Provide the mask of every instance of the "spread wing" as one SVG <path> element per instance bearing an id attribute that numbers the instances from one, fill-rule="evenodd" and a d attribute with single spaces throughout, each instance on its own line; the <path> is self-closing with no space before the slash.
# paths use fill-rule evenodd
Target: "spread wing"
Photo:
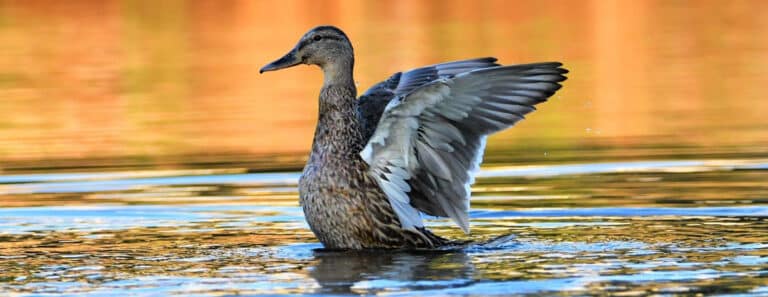
<path id="1" fill-rule="evenodd" d="M 358 101 L 358 113 L 359 120 L 362 125 L 364 140 L 367 142 L 372 135 L 386 106 L 391 99 L 408 93 L 417 88 L 440 78 L 444 78 L 451 77 L 457 74 L 466 72 L 477 69 L 499 66 L 496 62 L 496 58 L 487 57 L 437 64 L 423 67 L 403 72 L 396 73 L 386 80 L 375 85 L 361 95 Z"/>
<path id="2" fill-rule="evenodd" d="M 567 71 L 561 67 L 562 63 L 553 62 L 484 68 L 440 78 L 430 83 L 412 88 L 410 92 L 389 101 L 373 134 L 361 154 L 362 158 L 370 165 L 369 174 L 376 179 L 398 216 L 403 228 L 423 227 L 419 211 L 432 215 L 449 217 L 465 231 L 469 231 L 468 217 L 470 186 L 481 161 L 487 135 L 509 127 L 523 119 L 524 115 L 535 110 L 534 105 L 544 101 L 559 89 Z"/>

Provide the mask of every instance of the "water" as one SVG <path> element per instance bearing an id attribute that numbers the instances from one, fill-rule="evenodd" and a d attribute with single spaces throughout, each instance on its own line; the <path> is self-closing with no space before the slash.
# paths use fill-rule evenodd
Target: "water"
<path id="1" fill-rule="evenodd" d="M 604 294 L 624 295 L 718 293 L 765 294 L 768 290 L 768 221 L 768 159 L 747 160 L 709 160 L 582 164 L 486 168 L 473 190 L 472 235 L 467 237 L 444 219 L 430 222 L 438 233 L 456 239 L 473 239 L 475 243 L 457 250 L 404 252 L 341 252 L 323 251 L 308 229 L 296 200 L 296 173 L 250 173 L 233 170 L 205 171 L 186 170 L 133 173 L 77 173 L 10 175 L 0 178 L 2 203 L 16 205 L 0 209 L 0 292 L 26 294 L 59 293 L 90 296 L 139 295 L 195 295 L 305 293 L 422 295 L 427 294 Z"/>
<path id="2" fill-rule="evenodd" d="M 270 2 L 250 1 L 165 1 L 161 4 L 137 1 L 0 1 L 0 266 L 1 296 L 194 296 L 304 294 L 429 295 L 611 295 L 615 296 L 674 295 L 768 296 L 768 121 L 764 87 L 768 81 L 767 5 L 765 1 L 602 1 L 580 2 L 544 1 L 393 1 Z M 442 236 L 474 242 L 462 248 L 433 251 L 324 251 L 309 230 L 298 205 L 296 182 L 310 145 L 317 112 L 315 100 L 321 79 L 318 69 L 300 67 L 259 76 L 257 69 L 285 53 L 305 30 L 319 24 L 337 24 L 351 36 L 357 54 L 355 75 L 361 91 L 396 71 L 439 61 L 494 55 L 504 63 L 559 60 L 571 71 L 562 91 L 516 127 L 490 137 L 483 168 L 473 189 L 470 236 L 446 220 L 429 220 L 430 227 Z"/>

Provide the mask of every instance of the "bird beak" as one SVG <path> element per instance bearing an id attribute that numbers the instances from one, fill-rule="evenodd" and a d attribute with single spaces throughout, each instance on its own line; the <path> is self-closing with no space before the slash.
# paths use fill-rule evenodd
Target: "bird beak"
<path id="1" fill-rule="evenodd" d="M 285 55 L 279 59 L 271 63 L 264 66 L 260 69 L 260 73 L 277 70 L 294 66 L 302 63 L 302 59 L 300 59 L 297 55 L 298 50 L 295 48 L 289 52 Z"/>

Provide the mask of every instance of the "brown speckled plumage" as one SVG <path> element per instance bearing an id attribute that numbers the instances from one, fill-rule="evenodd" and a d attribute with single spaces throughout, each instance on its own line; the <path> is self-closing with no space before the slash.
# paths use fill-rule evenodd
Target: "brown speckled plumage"
<path id="1" fill-rule="evenodd" d="M 455 83 L 457 93 L 464 90 L 459 88 L 461 83 L 490 78 L 503 79 L 502 75 L 526 75 L 526 79 L 551 75 L 548 79 L 529 80 L 525 82 L 548 83 L 555 82 L 526 102 L 512 102 L 525 107 L 541 102 L 551 95 L 560 86 L 556 82 L 564 80 L 559 63 L 535 64 L 511 67 L 498 67 L 493 58 L 474 59 L 430 66 L 395 74 L 387 80 L 374 86 L 359 99 L 352 76 L 354 63 L 353 48 L 346 35 L 335 27 L 321 26 L 307 32 L 293 50 L 280 59 L 262 68 L 262 72 L 280 69 L 300 64 L 318 65 L 324 71 L 324 81 L 319 98 L 319 113 L 310 156 L 299 182 L 300 203 L 310 228 L 326 248 L 338 249 L 391 248 L 434 248 L 450 242 L 424 228 L 419 217 L 413 217 L 413 212 L 406 212 L 396 196 L 405 193 L 410 201 L 405 207 L 438 216 L 450 216 L 467 230 L 461 216 L 462 204 L 465 218 L 469 193 L 460 193 L 471 181 L 472 172 L 479 164 L 484 146 L 484 136 L 504 127 L 484 128 L 483 123 L 473 124 L 464 129 L 460 120 L 450 120 L 442 124 L 447 129 L 435 128 L 434 123 L 450 118 L 456 109 L 446 111 L 446 117 L 430 118 L 435 112 L 427 109 L 440 107 L 420 101 L 445 100 L 438 96 Z M 420 110 L 411 115 L 407 105 L 392 113 L 385 112 L 385 106 L 393 100 L 398 104 L 410 99 L 419 108 L 425 108 L 423 121 L 428 122 L 414 131 L 413 142 L 394 131 L 378 131 L 377 126 L 386 119 L 390 128 L 401 114 L 406 114 L 402 121 L 412 120 L 412 116 L 420 116 Z M 384 139 L 396 145 L 404 140 L 405 151 L 412 151 L 417 162 L 402 168 L 396 166 L 397 162 L 372 163 L 377 155 L 364 157 L 364 149 L 369 150 L 374 137 L 380 142 Z M 495 118 L 489 123 L 498 123 L 509 126 L 518 120 L 514 117 L 531 111 L 514 108 L 513 112 L 503 108 L 494 114 L 506 111 L 510 113 L 509 123 Z M 451 82 L 452 77 L 473 70 L 488 70 L 490 74 L 479 74 Z M 441 161 L 441 153 L 456 151 L 455 160 Z M 431 173 L 429 167 L 452 171 L 453 177 L 443 172 L 438 176 Z M 434 186 L 450 180 L 462 189 L 451 186 L 438 189 Z M 433 131 L 443 131 L 440 138 L 426 139 Z M 423 138 L 434 148 L 415 146 Z M 389 148 L 383 145 L 372 149 L 381 151 Z M 426 155 L 424 149 L 437 155 L 431 157 Z M 413 99 L 405 95 L 417 92 Z M 492 84 L 485 88 L 495 92 Z M 384 192 L 385 185 L 392 192 Z M 396 179 L 401 177 L 406 184 Z"/>
<path id="2" fill-rule="evenodd" d="M 399 223 L 386 197 L 374 180 L 366 174 L 368 166 L 358 154 L 365 145 L 356 113 L 356 100 L 354 84 L 329 84 L 321 89 L 319 116 L 311 153 L 299 182 L 300 202 L 311 229 L 326 248 L 388 248 L 411 247 L 433 247 L 441 244 L 443 240 L 426 230 L 422 233 L 401 229 Z"/>
<path id="3" fill-rule="evenodd" d="M 311 56 L 303 56 L 302 63 L 319 65 L 324 71 L 324 84 L 319 95 L 319 113 L 310 156 L 299 182 L 300 203 L 312 231 L 326 248 L 336 249 L 389 248 L 430 248 L 447 242 L 426 229 L 414 230 L 402 229 L 392 207 L 374 179 L 366 173 L 368 166 L 358 155 L 366 144 L 358 117 L 358 104 L 356 89 L 352 76 L 354 61 L 351 44 L 348 46 L 339 46 L 316 49 Z M 326 34 L 346 40 L 346 36 L 332 27 L 318 27 L 306 34 L 302 41 L 311 39 L 312 32 Z M 308 48 L 300 43 L 297 47 Z"/>

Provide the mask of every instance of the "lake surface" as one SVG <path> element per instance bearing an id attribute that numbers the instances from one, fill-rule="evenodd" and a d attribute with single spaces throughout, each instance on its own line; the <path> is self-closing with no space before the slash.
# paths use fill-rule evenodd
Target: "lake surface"
<path id="1" fill-rule="evenodd" d="M 485 167 L 473 189 L 472 234 L 468 237 L 446 220 L 436 220 L 430 224 L 440 234 L 456 239 L 473 239 L 475 243 L 457 250 L 405 252 L 323 252 L 306 225 L 296 198 L 297 173 L 251 173 L 235 170 L 196 170 L 8 175 L 0 177 L 0 203 L 7 206 L 0 209 L 0 292 L 22 296 L 59 293 L 84 296 L 153 295 L 303 294 L 308 293 L 422 295 L 429 294 L 614 294 L 618 295 L 675 294 L 767 294 L 768 288 L 768 159 L 661 161 L 530 166 Z"/>
<path id="2" fill-rule="evenodd" d="M 768 296 L 768 102 L 765 89 L 768 79 L 768 2 L 764 1 L 489 1 L 455 2 L 295 1 L 280 4 L 256 1 L 0 1 L 0 296 L 140 296 L 315 295 L 376 294 L 402 296 L 447 295 L 683 295 Z M 396 71 L 443 61 L 492 55 L 507 63 L 559 60 L 571 71 L 562 91 L 514 128 L 490 137 L 485 162 L 473 189 L 470 236 L 445 219 L 428 221 L 438 235 L 473 242 L 462 248 L 434 251 L 325 252 L 309 230 L 298 205 L 296 182 L 310 145 L 317 113 L 316 97 L 322 80 L 319 70 L 305 66 L 259 76 L 258 68 L 286 53 L 306 30 L 318 24 L 336 24 L 351 36 L 357 55 L 356 77 L 361 91 Z"/>

